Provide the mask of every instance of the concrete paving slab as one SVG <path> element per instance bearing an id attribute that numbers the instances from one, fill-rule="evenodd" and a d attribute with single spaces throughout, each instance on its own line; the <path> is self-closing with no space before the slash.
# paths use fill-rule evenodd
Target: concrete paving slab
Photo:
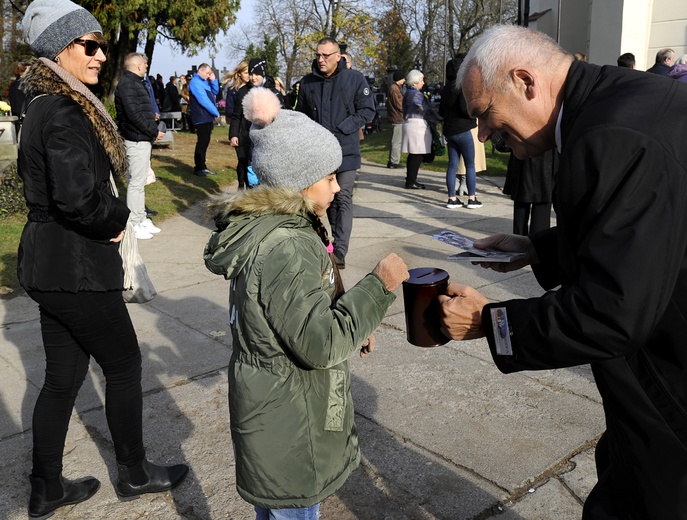
<path id="1" fill-rule="evenodd" d="M 604 427 L 601 403 L 588 367 L 503 375 L 494 366 L 484 339 L 425 349 L 407 343 L 402 290 L 377 333 L 377 350 L 366 359 L 351 358 L 353 389 L 363 462 L 339 491 L 322 503 L 322 520 L 374 519 L 572 519 L 581 516 L 581 504 L 595 482 L 593 448 Z M 144 424 L 147 453 L 154 462 L 188 462 L 192 468 L 188 480 L 172 492 L 145 496 L 132 502 L 119 502 L 113 490 L 116 468 L 103 408 L 103 379 L 94 363 L 77 400 L 65 452 L 65 475 L 71 479 L 92 474 L 102 481 L 101 489 L 89 502 L 60 509 L 53 518 L 88 520 L 151 518 L 158 520 L 250 519 L 253 509 L 236 493 L 228 417 L 226 368 L 229 360 L 231 340 L 228 328 L 228 282 L 204 269 L 201 253 L 212 226 L 203 220 L 201 205 L 159 224 L 163 231 L 152 240 L 138 242 L 159 296 L 145 305 L 128 305 L 143 351 Z M 541 293 L 530 270 L 503 275 L 445 259 L 455 250 L 429 237 L 432 232 L 451 228 L 474 238 L 511 229 L 512 205 L 500 191 L 502 179 L 478 178 L 478 194 L 485 206 L 478 211 L 444 209 L 446 193 L 442 174 L 421 172 L 426 191 L 403 190 L 404 173 L 365 163 L 356 183 L 353 237 L 343 277 L 348 288 L 373 269 L 380 258 L 395 251 L 412 267 L 433 266 L 448 270 L 452 280 L 478 287 L 490 299 L 534 297 Z M 26 517 L 31 451 L 31 412 L 43 379 L 44 364 L 37 307 L 22 291 L 0 298 L 0 459 L 7 462 L 0 486 L 0 518 L 12 520 Z"/>
<path id="2" fill-rule="evenodd" d="M 603 416 L 601 406 L 584 397 L 543 385 L 524 374 L 502 375 L 493 365 L 453 348 L 421 348 L 406 344 L 404 333 L 394 330 L 378 331 L 378 342 L 393 347 L 377 349 L 375 359 L 352 363 L 354 376 L 370 384 L 366 392 L 353 387 L 359 413 L 371 418 L 400 435 L 460 466 L 476 472 L 486 479 L 511 492 L 523 485 L 531 476 L 543 473 L 551 466 L 551 461 L 565 458 L 603 429 Z"/>

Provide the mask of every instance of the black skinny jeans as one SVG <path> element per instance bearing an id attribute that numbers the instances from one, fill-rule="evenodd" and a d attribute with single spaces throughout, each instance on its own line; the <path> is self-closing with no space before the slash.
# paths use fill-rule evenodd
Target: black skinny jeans
<path id="1" fill-rule="evenodd" d="M 76 397 L 86 376 L 91 355 L 100 366 L 106 381 L 106 416 L 118 463 L 130 466 L 141 462 L 145 455 L 142 437 L 141 355 L 135 331 L 120 291 L 76 293 L 29 291 L 29 296 L 39 304 L 42 335 L 46 357 L 45 381 L 35 406 L 33 417 L 33 476 L 49 477 L 61 474 L 64 445 L 70 418 Z"/>

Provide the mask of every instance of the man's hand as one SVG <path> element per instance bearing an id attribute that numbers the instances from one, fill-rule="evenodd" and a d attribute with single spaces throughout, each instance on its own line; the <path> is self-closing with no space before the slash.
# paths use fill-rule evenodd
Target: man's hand
<path id="1" fill-rule="evenodd" d="M 533 245 L 529 237 L 525 236 L 506 234 L 499 234 L 474 241 L 473 246 L 478 249 L 494 249 L 507 252 L 514 252 L 525 253 L 524 259 L 511 262 L 473 262 L 486 269 L 490 269 L 501 272 L 508 272 L 516 270 L 526 266 L 538 263 L 537 255 Z"/>
<path id="2" fill-rule="evenodd" d="M 165 132 L 158 132 L 158 134 L 155 140 L 158 141 L 165 137 Z"/>
<path id="3" fill-rule="evenodd" d="M 451 283 L 447 289 L 447 295 L 439 295 L 440 313 L 442 324 L 441 328 L 443 333 L 454 340 L 469 340 L 479 338 L 485 335 L 482 329 L 481 318 L 482 308 L 489 302 L 484 296 L 474 289 L 466 285 Z"/>
<path id="4" fill-rule="evenodd" d="M 232 137 L 230 140 L 230 146 L 234 147 L 238 147 L 239 145 L 239 141 L 238 137 Z"/>

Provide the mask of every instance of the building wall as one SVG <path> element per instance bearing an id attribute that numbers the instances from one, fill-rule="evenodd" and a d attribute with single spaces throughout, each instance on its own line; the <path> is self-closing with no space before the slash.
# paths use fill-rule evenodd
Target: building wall
<path id="1" fill-rule="evenodd" d="M 545 13 L 529 24 L 531 28 L 544 32 L 560 43 L 563 48 L 572 53 L 579 51 L 587 55 L 589 61 L 600 65 L 615 64 L 618 56 L 627 52 L 635 54 L 637 70 L 645 70 L 654 64 L 656 51 L 668 47 L 674 49 L 677 57 L 687 53 L 687 1 L 683 0 L 530 0 L 530 13 Z"/>
<path id="2" fill-rule="evenodd" d="M 687 53 L 687 3 L 683 0 L 653 0 L 653 4 L 651 30 L 646 51 L 646 60 L 647 68 L 654 64 L 656 52 L 664 48 L 672 48 L 675 52 L 676 58 Z"/>

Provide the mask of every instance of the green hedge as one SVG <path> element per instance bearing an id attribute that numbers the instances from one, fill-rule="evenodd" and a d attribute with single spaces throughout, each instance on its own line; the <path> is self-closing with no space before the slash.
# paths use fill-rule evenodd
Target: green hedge
<path id="1" fill-rule="evenodd" d="M 5 218 L 12 215 L 26 213 L 26 207 L 23 192 L 23 184 L 17 173 L 16 164 L 13 164 L 0 173 L 0 218 Z"/>

